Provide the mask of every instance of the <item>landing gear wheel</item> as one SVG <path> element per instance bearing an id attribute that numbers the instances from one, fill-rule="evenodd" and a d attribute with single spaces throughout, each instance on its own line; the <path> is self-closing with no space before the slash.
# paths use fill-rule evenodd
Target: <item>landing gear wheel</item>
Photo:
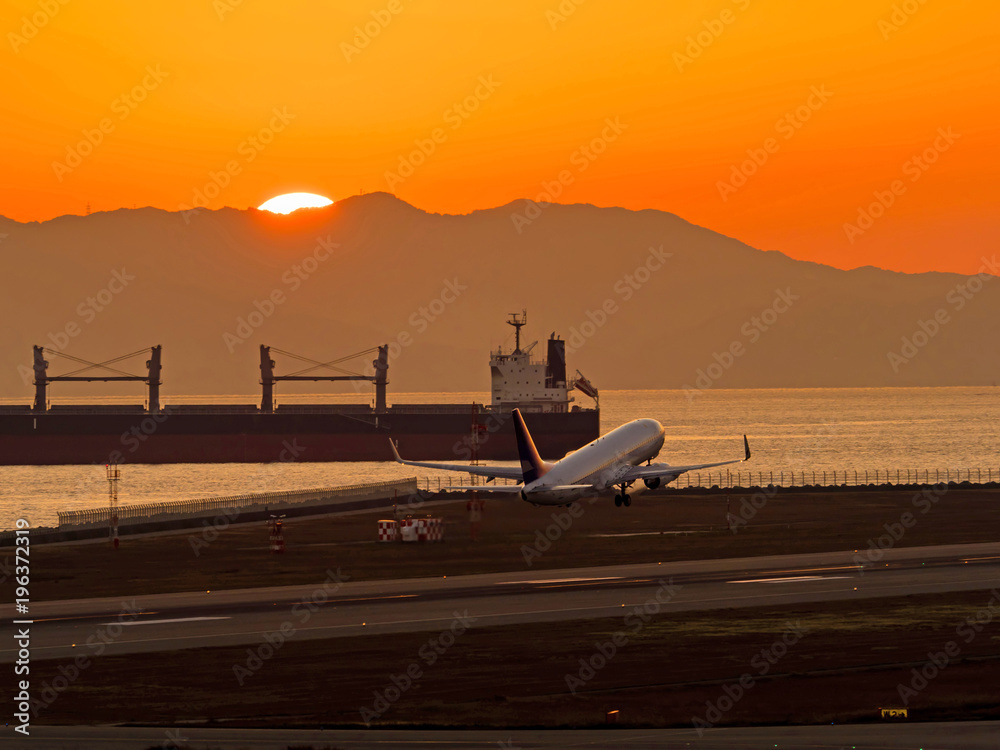
<path id="1" fill-rule="evenodd" d="M 620 494 L 616 495 L 616 506 L 620 507 L 622 505 L 629 507 L 631 503 L 630 497 L 627 493 L 628 485 L 624 483 L 620 485 Z"/>

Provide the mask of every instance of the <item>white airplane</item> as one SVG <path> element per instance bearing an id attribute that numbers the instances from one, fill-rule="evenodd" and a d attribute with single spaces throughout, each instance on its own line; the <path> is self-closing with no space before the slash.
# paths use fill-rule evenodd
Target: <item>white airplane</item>
<path id="1" fill-rule="evenodd" d="M 495 493 L 519 493 L 522 500 L 537 505 L 567 505 L 583 498 L 604 495 L 614 488 L 616 506 L 628 506 L 632 503 L 628 489 L 639 480 L 650 490 L 669 483 L 685 472 L 738 463 L 748 460 L 751 454 L 747 439 L 744 434 L 745 455 L 742 459 L 694 465 L 672 466 L 664 463 L 652 464 L 664 442 L 664 427 L 655 419 L 639 419 L 623 425 L 553 463 L 542 461 L 518 408 L 512 412 L 521 467 L 494 467 L 410 461 L 401 458 L 395 445 L 390 438 L 394 459 L 400 464 L 486 476 L 490 480 L 498 478 L 518 479 L 521 484 L 453 488 Z M 633 492 L 643 491 L 641 486 Z"/>

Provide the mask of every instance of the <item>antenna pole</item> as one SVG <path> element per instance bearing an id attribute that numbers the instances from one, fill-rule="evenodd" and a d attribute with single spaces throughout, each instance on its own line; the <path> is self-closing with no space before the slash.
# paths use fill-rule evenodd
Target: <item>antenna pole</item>
<path id="1" fill-rule="evenodd" d="M 118 525 L 118 483 L 120 479 L 120 470 L 115 462 L 106 466 L 107 476 L 109 484 L 109 537 L 112 544 L 113 548 L 117 550 L 119 546 Z"/>
<path id="2" fill-rule="evenodd" d="M 514 354 L 521 354 L 520 343 L 520 328 L 526 324 L 526 309 L 519 315 L 516 313 L 509 313 L 510 317 L 510 320 L 506 321 L 508 325 L 515 327 L 515 345 Z"/>

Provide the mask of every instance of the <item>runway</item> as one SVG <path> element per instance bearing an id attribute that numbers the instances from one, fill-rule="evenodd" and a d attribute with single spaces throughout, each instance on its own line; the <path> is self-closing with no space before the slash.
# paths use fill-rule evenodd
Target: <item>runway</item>
<path id="1" fill-rule="evenodd" d="M 7 741 L 11 747 L 39 750 L 87 750 L 97 747 L 119 750 L 171 747 L 170 742 L 197 750 L 209 748 L 244 748 L 248 750 L 283 750 L 290 746 L 336 747 L 342 750 L 407 750 L 432 747 L 453 750 L 495 750 L 501 748 L 536 750 L 583 748 L 590 750 L 616 750 L 620 748 L 703 748 L 707 750 L 746 750 L 807 747 L 816 750 L 840 750 L 853 747 L 866 750 L 943 749 L 994 750 L 999 746 L 1000 722 L 976 722 L 725 728 L 707 730 L 700 738 L 694 729 L 630 729 L 599 731 L 575 730 L 414 731 L 400 730 L 285 730 L 130 727 L 33 727 L 31 739 Z"/>
<path id="2" fill-rule="evenodd" d="M 657 602 L 660 612 L 739 608 L 969 590 L 988 590 L 1000 586 L 1000 543 L 892 549 L 877 564 L 860 569 L 853 551 L 811 554 L 474 575 L 446 578 L 353 582 L 333 571 L 319 576 L 315 585 L 259 589 L 197 592 L 114 599 L 73 600 L 32 603 L 29 619 L 32 660 L 162 651 L 212 646 L 258 644 L 280 632 L 299 640 L 448 629 L 459 619 L 470 627 L 621 616 L 627 610 Z M 5 621 L 0 662 L 9 663 L 15 660 L 13 607 L 7 604 L 0 610 Z"/>

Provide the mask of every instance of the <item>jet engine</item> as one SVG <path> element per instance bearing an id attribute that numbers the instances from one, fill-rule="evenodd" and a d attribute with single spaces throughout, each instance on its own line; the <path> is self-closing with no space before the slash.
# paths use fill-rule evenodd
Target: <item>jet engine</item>
<path id="1" fill-rule="evenodd" d="M 662 469 L 665 476 L 657 476 L 644 478 L 643 481 L 647 489 L 654 490 L 663 484 L 669 483 L 669 481 L 673 478 L 668 475 L 669 469 L 669 464 L 661 463 L 657 464 L 652 464 L 649 468 L 653 468 Z"/>

